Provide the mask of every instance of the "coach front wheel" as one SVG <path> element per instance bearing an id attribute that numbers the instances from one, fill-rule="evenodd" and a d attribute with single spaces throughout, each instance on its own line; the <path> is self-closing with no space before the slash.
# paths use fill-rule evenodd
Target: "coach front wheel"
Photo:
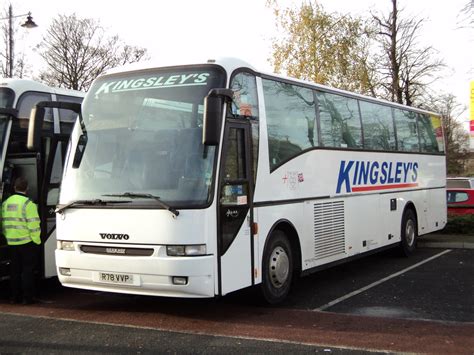
<path id="1" fill-rule="evenodd" d="M 275 304 L 283 301 L 288 294 L 291 286 L 293 274 L 293 256 L 290 244 L 286 235 L 282 231 L 276 230 L 270 235 L 269 240 L 263 254 L 262 277 L 262 293 L 265 301 L 271 304 Z"/>

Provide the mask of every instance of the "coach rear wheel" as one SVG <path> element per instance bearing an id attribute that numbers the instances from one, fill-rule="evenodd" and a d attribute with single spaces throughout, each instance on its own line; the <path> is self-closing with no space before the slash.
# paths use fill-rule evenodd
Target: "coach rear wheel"
<path id="1" fill-rule="evenodd" d="M 415 212 L 411 209 L 407 209 L 404 213 L 402 220 L 401 229 L 401 239 L 400 248 L 403 255 L 408 256 L 413 253 L 416 248 L 417 234 L 417 222 Z"/>
<path id="2" fill-rule="evenodd" d="M 273 232 L 266 247 L 263 255 L 262 276 L 262 293 L 264 298 L 268 303 L 273 304 L 279 303 L 288 295 L 291 285 L 293 273 L 293 256 L 290 244 L 285 234 L 281 231 L 278 230 Z"/>

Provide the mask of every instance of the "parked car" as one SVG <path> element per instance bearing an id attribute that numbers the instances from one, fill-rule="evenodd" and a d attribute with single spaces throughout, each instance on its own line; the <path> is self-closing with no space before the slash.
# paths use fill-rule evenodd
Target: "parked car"
<path id="1" fill-rule="evenodd" d="M 448 214 L 461 215 L 465 215 L 474 214 L 474 188 L 447 188 L 447 200 Z"/>
<path id="2" fill-rule="evenodd" d="M 446 186 L 448 189 L 451 188 L 461 188 L 474 189 L 474 177 L 453 177 L 449 178 L 448 176 Z"/>

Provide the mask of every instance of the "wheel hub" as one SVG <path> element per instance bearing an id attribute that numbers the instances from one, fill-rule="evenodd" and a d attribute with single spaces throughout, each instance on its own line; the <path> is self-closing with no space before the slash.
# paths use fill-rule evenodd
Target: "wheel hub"
<path id="1" fill-rule="evenodd" d="M 270 258 L 269 272 L 272 285 L 276 288 L 282 287 L 288 278 L 289 274 L 289 259 L 287 254 L 282 247 L 278 246 L 273 251 Z"/>
<path id="2" fill-rule="evenodd" d="M 409 219 L 407 222 L 405 230 L 406 241 L 408 245 L 408 246 L 412 246 L 415 240 L 415 225 L 413 221 L 414 220 Z"/>

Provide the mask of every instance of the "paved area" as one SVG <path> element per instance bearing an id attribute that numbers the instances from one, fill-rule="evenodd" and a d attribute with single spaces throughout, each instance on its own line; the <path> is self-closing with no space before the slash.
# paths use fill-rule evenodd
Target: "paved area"
<path id="1" fill-rule="evenodd" d="M 474 298 L 474 283 L 471 278 L 474 273 L 474 250 L 462 249 L 421 248 L 409 258 L 400 257 L 396 250 L 384 252 L 307 276 L 298 280 L 283 307 L 289 308 L 319 310 L 356 315 L 371 315 L 380 317 L 420 319 L 437 321 L 474 322 Z"/>
<path id="2" fill-rule="evenodd" d="M 0 353 L 98 353 L 265 353 L 322 353 L 400 352 L 472 354 L 474 348 L 473 293 L 472 272 L 474 251 L 467 249 L 442 249 L 455 238 L 432 235 L 420 238 L 420 249 L 410 258 L 401 258 L 395 253 L 383 253 L 333 268 L 301 279 L 285 304 L 278 307 L 256 306 L 254 293 L 245 291 L 216 300 L 171 299 L 113 294 L 63 288 L 50 282 L 45 285 L 44 303 L 29 306 L 9 305 L 4 297 L 0 297 Z M 461 247 L 470 247 L 468 236 L 455 240 Z M 18 331 L 29 335 L 27 340 L 17 338 Z M 432 249 L 427 244 L 430 239 L 439 243 Z M 334 299 L 338 300 L 343 295 L 343 301 L 330 305 Z"/>
<path id="3" fill-rule="evenodd" d="M 146 343 L 148 330 L 176 332 L 195 335 L 198 343 L 200 336 L 215 336 L 269 341 L 277 343 L 288 343 L 321 347 L 330 347 L 360 350 L 400 352 L 449 353 L 471 353 L 474 348 L 474 323 L 433 322 L 405 319 L 394 319 L 289 309 L 230 306 L 223 307 L 215 304 L 196 301 L 170 302 L 164 299 L 162 304 L 152 305 L 151 301 L 135 304 L 129 299 L 118 299 L 112 295 L 93 298 L 84 294 L 80 303 L 69 309 L 39 305 L 22 307 L 0 304 L 0 321 L 2 332 L 1 341 L 19 342 L 14 329 L 20 330 L 20 326 L 13 328 L 8 327 L 8 315 L 22 315 L 53 320 L 75 320 L 81 323 L 76 331 L 63 330 L 71 337 L 80 336 L 85 344 L 90 344 L 81 334 L 91 334 L 91 339 L 96 336 L 106 344 L 112 344 L 113 339 L 103 334 L 95 333 L 94 326 L 98 324 L 105 325 L 124 326 L 123 337 L 131 329 L 142 329 L 147 331 L 140 335 L 142 344 Z M 28 342 L 44 343 L 45 329 L 36 318 L 28 327 Z M 60 341 L 53 336 L 48 336 L 49 341 Z M 155 298 L 154 302 L 162 301 Z M 69 339 L 70 344 L 75 339 Z M 156 344 L 157 351 L 160 345 Z"/>
<path id="4" fill-rule="evenodd" d="M 63 320 L 0 313 L 0 353 L 13 354 L 143 354 L 177 353 L 182 354 L 262 354 L 266 353 L 281 354 L 309 354 L 318 353 L 341 354 L 367 354 L 363 351 L 340 348 L 309 345 L 278 341 L 251 339 L 235 336 L 228 337 L 180 332 L 164 331 L 151 328 L 112 325 L 87 322 Z M 28 334 L 27 339 L 19 338 L 18 333 L 19 328 L 23 334 Z"/>

